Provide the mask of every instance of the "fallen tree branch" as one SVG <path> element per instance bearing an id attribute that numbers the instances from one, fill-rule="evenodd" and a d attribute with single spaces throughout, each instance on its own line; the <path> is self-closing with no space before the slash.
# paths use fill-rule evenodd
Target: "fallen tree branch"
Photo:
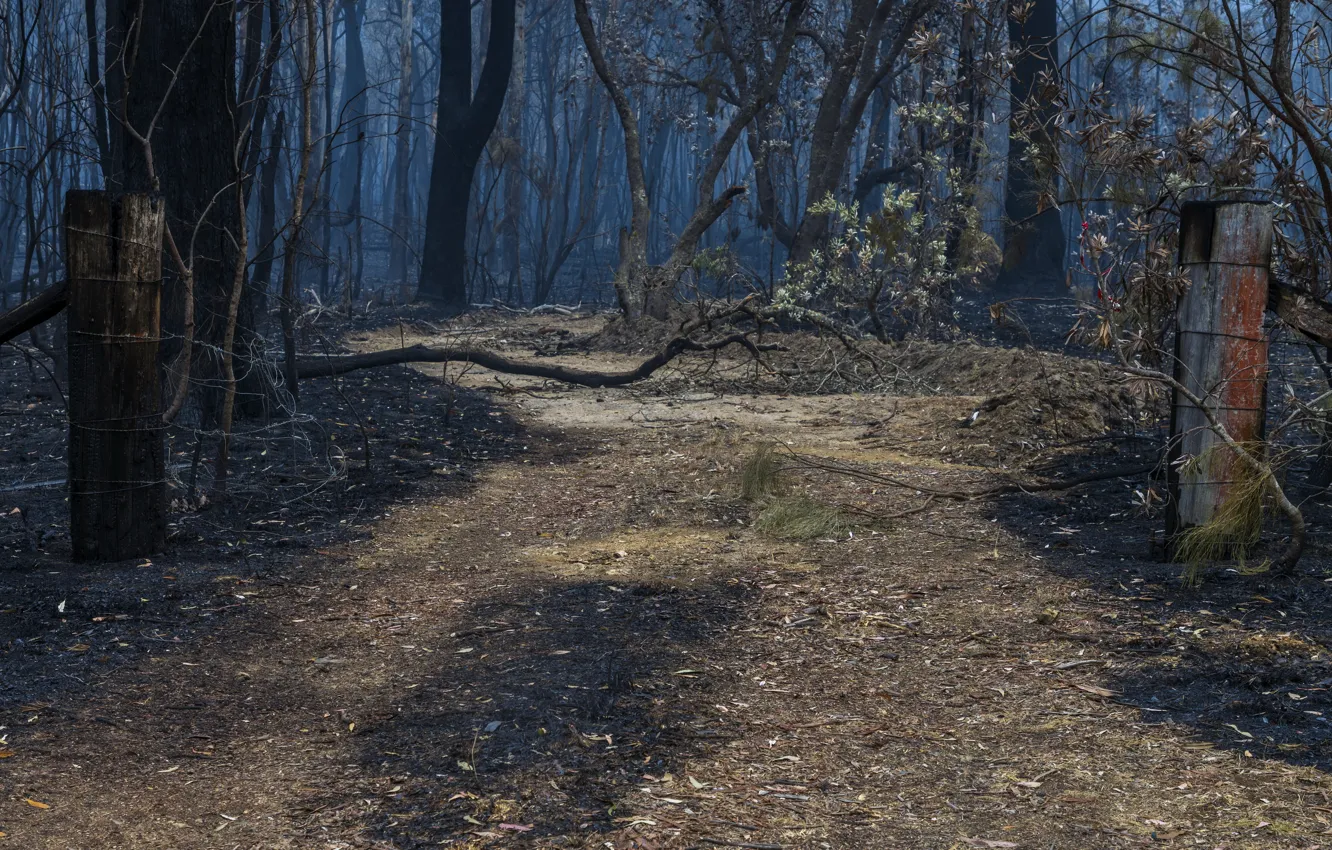
<path id="1" fill-rule="evenodd" d="M 68 281 L 61 281 L 0 316 L 0 344 L 5 343 L 57 315 L 66 305 L 68 293 Z"/>
<path id="2" fill-rule="evenodd" d="M 867 471 L 836 462 L 801 454 L 787 446 L 781 446 L 799 467 L 837 474 L 873 483 L 882 484 L 915 491 L 929 496 L 931 500 L 937 498 L 958 501 L 972 501 L 1016 493 L 1058 492 L 1097 482 L 1145 474 L 1156 468 L 1156 463 L 1122 466 L 1073 478 L 1043 482 L 1012 480 L 991 487 L 973 490 L 945 489 L 914 484 L 895 477 Z"/>
<path id="3" fill-rule="evenodd" d="M 303 379 L 334 376 L 363 369 L 410 363 L 467 362 L 502 373 L 542 378 L 593 388 L 625 386 L 645 379 L 684 352 L 716 351 L 732 345 L 742 346 L 757 358 L 764 351 L 782 350 L 781 346 L 774 344 L 757 344 L 744 333 L 735 333 L 712 340 L 701 342 L 685 336 L 674 338 L 660 351 L 630 370 L 619 372 L 600 372 L 553 364 L 513 359 L 489 350 L 460 347 L 435 347 L 419 344 L 414 346 L 367 353 L 297 360 L 296 377 Z"/>

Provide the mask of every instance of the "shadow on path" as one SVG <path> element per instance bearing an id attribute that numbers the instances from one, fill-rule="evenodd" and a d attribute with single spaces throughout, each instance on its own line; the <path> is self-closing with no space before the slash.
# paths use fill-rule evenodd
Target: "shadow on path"
<path id="1" fill-rule="evenodd" d="M 361 752 L 367 769 L 392 775 L 399 790 L 372 829 L 400 848 L 435 846 L 461 833 L 567 836 L 610 828 L 615 820 L 632 814 L 622 802 L 642 775 L 673 771 L 687 755 L 719 744 L 719 734 L 690 709 L 708 698 L 710 672 L 690 652 L 716 640 L 747 602 L 744 587 L 719 578 L 717 583 L 676 587 L 601 581 L 540 586 L 528 596 L 473 606 L 462 620 L 473 624 L 456 633 L 456 648 L 392 719 L 366 737 Z"/>
<path id="2" fill-rule="evenodd" d="M 1116 700 L 1140 708 L 1143 722 L 1184 725 L 1200 740 L 1237 753 L 1332 769 L 1332 565 L 1325 547 L 1314 542 L 1301 564 L 1301 576 L 1294 580 L 1263 574 L 1245 575 L 1237 564 L 1208 569 L 1198 586 L 1185 586 L 1182 565 L 1165 562 L 1153 541 L 1162 539 L 1162 521 L 1134 511 L 1134 492 L 1150 485 L 1150 481 L 1109 481 L 1066 494 L 1012 496 L 996 503 L 992 515 L 1053 573 L 1085 583 L 1103 600 L 1095 605 L 1102 612 L 1094 643 L 1097 656 L 1111 660 L 1102 684 L 1116 692 Z M 1276 533 L 1248 563 L 1255 568 L 1279 549 Z M 1309 505 L 1311 526 L 1326 525 L 1326 508 Z"/>

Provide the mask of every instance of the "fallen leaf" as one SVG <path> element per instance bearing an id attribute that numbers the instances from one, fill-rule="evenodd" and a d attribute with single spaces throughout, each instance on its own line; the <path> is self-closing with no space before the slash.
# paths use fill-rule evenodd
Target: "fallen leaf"
<path id="1" fill-rule="evenodd" d="M 37 809 L 46 810 L 52 808 L 49 804 L 29 798 L 25 799 L 26 804 Z"/>
<path id="2" fill-rule="evenodd" d="M 962 843 L 970 847 L 987 848 L 1016 848 L 1020 846 L 1015 843 L 1007 841 L 989 840 L 978 838 L 963 838 Z"/>
<path id="3" fill-rule="evenodd" d="M 534 829 L 534 825 L 525 825 L 506 823 L 502 823 L 497 827 L 502 830 L 509 830 L 519 832 L 526 832 Z"/>
<path id="4" fill-rule="evenodd" d="M 174 772 L 179 770 L 179 764 L 166 769 L 158 771 L 159 774 L 166 774 Z"/>
<path id="5" fill-rule="evenodd" d="M 1076 659 L 1062 662 L 1055 664 L 1055 669 L 1059 670 L 1070 669 L 1080 666 L 1091 664 L 1105 664 L 1108 662 L 1103 659 Z"/>
<path id="6" fill-rule="evenodd" d="M 1234 724 L 1223 724 L 1227 727 L 1232 729 L 1239 734 L 1247 738 L 1252 739 L 1253 735 L 1241 729 Z"/>
<path id="7" fill-rule="evenodd" d="M 704 783 L 703 783 L 689 775 L 688 780 L 692 787 L 696 789 L 703 789 L 708 786 Z"/>
<path id="8" fill-rule="evenodd" d="M 1115 692 L 1102 687 L 1077 683 L 1074 687 L 1085 692 L 1095 695 L 1108 698 L 1114 696 Z"/>
<path id="9" fill-rule="evenodd" d="M 15 754 L 13 750 L 5 749 L 0 751 L 0 759 L 4 759 L 14 757 Z"/>

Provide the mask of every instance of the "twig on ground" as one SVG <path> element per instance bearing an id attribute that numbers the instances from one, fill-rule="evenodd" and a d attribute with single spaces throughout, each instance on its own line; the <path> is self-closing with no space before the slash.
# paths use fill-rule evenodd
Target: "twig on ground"
<path id="1" fill-rule="evenodd" d="M 797 452 L 788 446 L 782 445 L 782 449 L 795 461 L 797 467 L 817 470 L 915 491 L 931 497 L 959 501 L 971 501 L 1020 492 L 1057 492 L 1096 482 L 1148 473 L 1157 467 L 1155 463 L 1123 466 L 1070 479 L 1042 482 L 1012 480 L 992 487 L 974 490 L 947 489 L 915 484 L 890 476 L 860 469 L 833 461 L 815 458 Z"/>

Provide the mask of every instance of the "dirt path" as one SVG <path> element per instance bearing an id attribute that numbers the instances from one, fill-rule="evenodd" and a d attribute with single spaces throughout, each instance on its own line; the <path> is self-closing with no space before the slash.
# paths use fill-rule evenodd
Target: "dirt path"
<path id="1" fill-rule="evenodd" d="M 1080 541 L 1064 508 L 1018 522 L 984 504 L 939 504 L 883 529 L 861 527 L 838 539 L 795 541 L 760 534 L 735 489 L 740 458 L 763 439 L 786 439 L 827 456 L 884 464 L 922 484 L 963 480 L 976 469 L 912 451 L 911 439 L 940 421 L 940 399 L 898 403 L 893 434 L 865 437 L 883 418 L 880 399 L 678 396 L 667 399 L 579 390 L 534 393 L 521 384 L 505 403 L 526 428 L 520 454 L 485 466 L 473 483 L 439 486 L 430 499 L 385 510 L 369 539 L 310 552 L 277 575 L 217 575 L 217 604 L 239 608 L 213 630 L 181 636 L 170 621 L 141 624 L 160 649 L 48 702 L 0 714 L 1 845 L 22 848 L 415 848 L 419 847 L 1082 848 L 1165 846 L 1313 848 L 1323 843 L 1331 807 L 1325 773 L 1285 758 L 1305 746 L 1219 721 L 1200 732 L 1147 702 L 1173 685 L 1168 673 L 1225 647 L 1323 664 L 1318 643 L 1290 632 L 1243 650 L 1280 618 L 1274 608 L 1174 611 L 1160 607 L 1151 579 L 1089 580 L 1081 565 L 1123 566 L 1128 553 Z M 902 497 L 841 481 L 816 481 L 809 492 L 883 511 Z M 1261 687 L 1279 703 L 1322 708 L 1326 684 L 1303 680 L 1310 694 L 1276 681 Z"/>

